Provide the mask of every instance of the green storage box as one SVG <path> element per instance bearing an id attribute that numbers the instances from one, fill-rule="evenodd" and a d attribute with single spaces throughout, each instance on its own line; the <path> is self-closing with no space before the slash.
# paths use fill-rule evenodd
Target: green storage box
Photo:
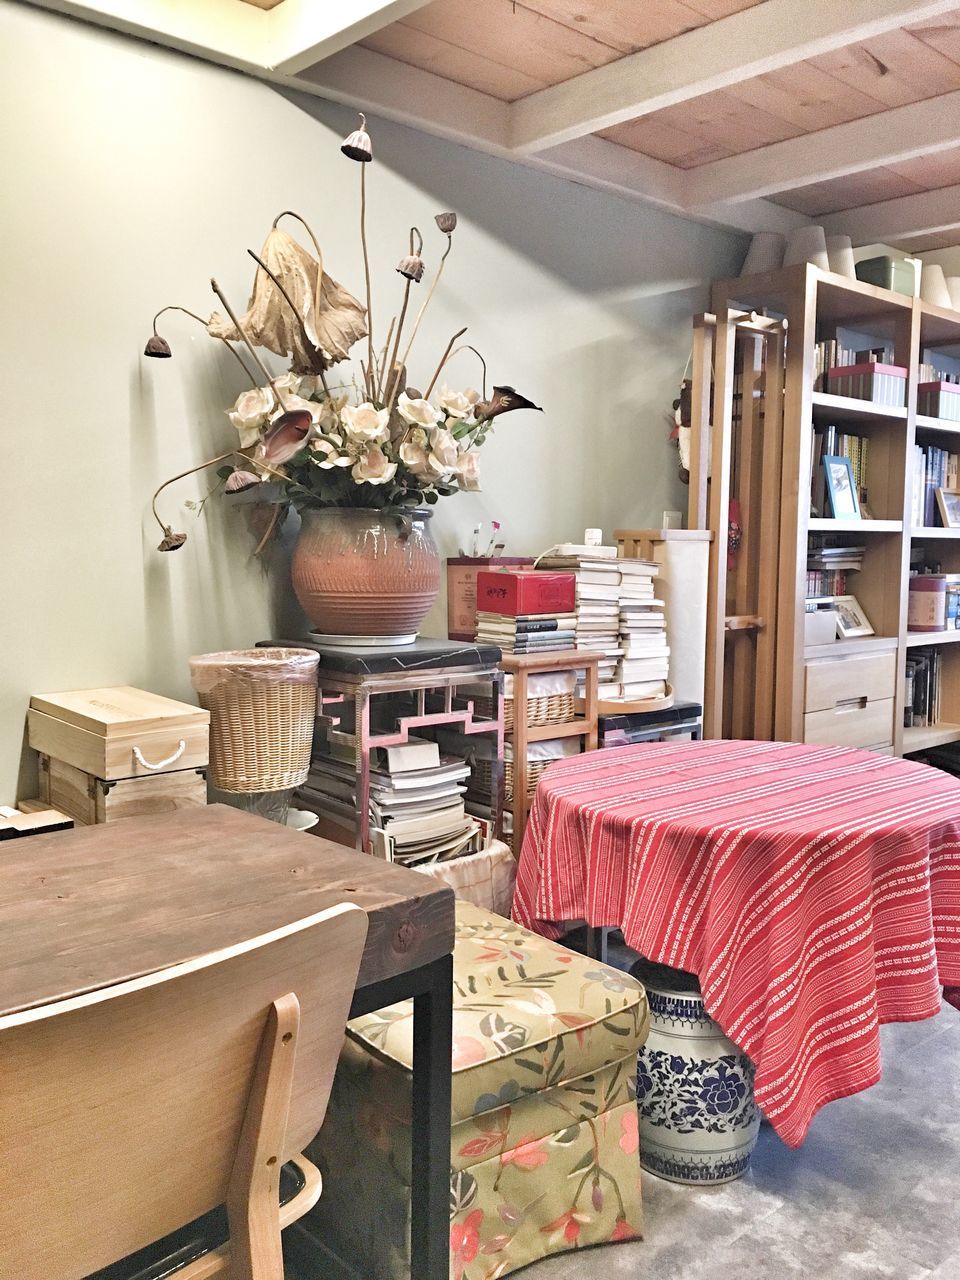
<path id="1" fill-rule="evenodd" d="M 856 275 L 859 280 L 910 296 L 917 296 L 917 267 L 913 259 L 895 259 L 888 256 L 881 256 L 856 262 Z"/>

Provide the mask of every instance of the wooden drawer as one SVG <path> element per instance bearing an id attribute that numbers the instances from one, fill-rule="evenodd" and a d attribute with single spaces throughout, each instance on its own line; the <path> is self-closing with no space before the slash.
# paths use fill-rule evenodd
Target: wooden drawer
<path id="1" fill-rule="evenodd" d="M 810 712 L 804 716 L 804 742 L 810 744 L 855 747 L 885 747 L 893 742 L 893 719 L 895 700 L 891 698 L 870 701 L 863 697 L 859 700 L 846 700 L 828 709 Z"/>
<path id="2" fill-rule="evenodd" d="M 896 652 L 873 653 L 857 656 L 808 662 L 806 666 L 805 699 L 804 709 L 806 713 L 829 711 L 845 704 L 864 700 L 868 702 L 894 699 L 896 686 Z M 881 741 L 891 740 L 888 736 Z"/>
<path id="3" fill-rule="evenodd" d="M 40 755 L 40 795 L 45 803 L 64 812 L 84 826 L 130 817 L 162 814 L 207 803 L 207 787 L 203 770 L 190 769 L 110 782 L 83 771 L 64 761 Z"/>

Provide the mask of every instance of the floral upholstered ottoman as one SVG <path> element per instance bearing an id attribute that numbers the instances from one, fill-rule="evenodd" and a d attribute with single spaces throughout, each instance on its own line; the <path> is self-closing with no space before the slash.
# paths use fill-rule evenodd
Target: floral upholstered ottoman
<path id="1" fill-rule="evenodd" d="M 571 1248 L 639 1237 L 642 1226 L 635 1083 L 637 1052 L 647 1036 L 649 1017 L 644 987 L 628 975 L 589 960 L 468 903 L 458 902 L 454 965 L 450 1273 L 453 1280 L 493 1280 L 546 1255 Z M 368 1280 L 407 1280 L 409 1273 L 411 1003 L 405 1002 L 350 1022 L 323 1130 L 308 1152 L 324 1173 L 324 1194 L 310 1218 L 323 1241 Z"/>

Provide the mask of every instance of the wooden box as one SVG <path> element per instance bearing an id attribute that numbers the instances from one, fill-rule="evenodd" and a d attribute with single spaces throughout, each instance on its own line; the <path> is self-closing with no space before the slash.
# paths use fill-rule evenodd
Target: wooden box
<path id="1" fill-rule="evenodd" d="M 189 769 L 166 772 L 161 775 L 120 779 L 115 781 L 105 780 L 59 759 L 40 754 L 40 798 L 49 806 L 65 813 L 82 825 L 92 825 L 129 817 L 163 814 L 208 803 L 204 770 Z"/>
<path id="2" fill-rule="evenodd" d="M 28 714 L 29 745 L 42 754 L 65 763 L 96 778 L 110 781 L 131 778 L 147 778 L 159 774 L 207 767 L 209 752 L 209 712 L 199 707 L 185 704 L 142 690 L 124 686 L 33 695 Z"/>

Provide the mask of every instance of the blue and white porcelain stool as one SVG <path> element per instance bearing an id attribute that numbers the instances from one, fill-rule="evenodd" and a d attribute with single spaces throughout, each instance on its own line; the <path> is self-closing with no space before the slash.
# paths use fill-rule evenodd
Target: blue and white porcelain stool
<path id="1" fill-rule="evenodd" d="M 747 1171 L 757 1139 L 761 1117 L 753 1096 L 754 1069 L 750 1059 L 729 1040 L 706 1012 L 696 976 L 640 959 L 630 971 L 646 987 L 651 1017 L 649 1036 L 638 1054 L 637 1103 L 640 1114 L 641 1164 L 647 1170 L 667 1180 L 694 1185 L 718 1184 L 741 1177 Z"/>

